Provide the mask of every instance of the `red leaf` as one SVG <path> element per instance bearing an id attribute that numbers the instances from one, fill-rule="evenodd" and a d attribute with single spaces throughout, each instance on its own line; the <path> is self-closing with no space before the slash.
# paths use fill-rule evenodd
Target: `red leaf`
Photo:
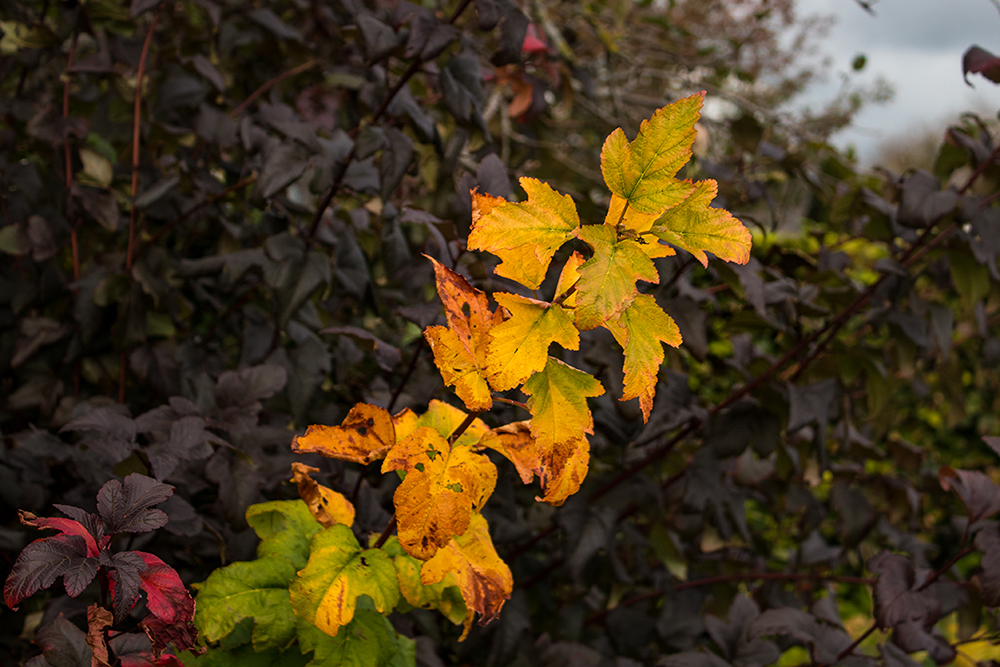
<path id="1" fill-rule="evenodd" d="M 980 73 L 988 79 L 996 83 L 1000 83 L 1000 58 L 980 47 L 976 46 L 972 46 L 966 52 L 963 57 L 963 76 L 967 84 L 972 85 L 968 79 L 968 73 Z"/>
<path id="2" fill-rule="evenodd" d="M 88 557 L 98 556 L 99 550 L 95 538 L 82 524 L 75 520 L 62 518 L 40 518 L 33 514 L 22 510 L 18 512 L 22 524 L 41 529 L 49 529 L 56 530 L 65 535 L 75 535 L 83 538 L 86 543 Z"/>
<path id="3" fill-rule="evenodd" d="M 526 33 L 522 47 L 522 53 L 548 52 L 548 47 L 545 43 L 539 36 L 534 24 L 529 24 Z"/>
<path id="4" fill-rule="evenodd" d="M 146 562 L 148 568 L 141 574 L 142 582 L 141 586 L 147 595 L 147 606 L 151 614 L 165 623 L 187 623 L 193 619 L 195 604 L 176 571 L 154 555 L 143 552 L 134 552 Z"/>

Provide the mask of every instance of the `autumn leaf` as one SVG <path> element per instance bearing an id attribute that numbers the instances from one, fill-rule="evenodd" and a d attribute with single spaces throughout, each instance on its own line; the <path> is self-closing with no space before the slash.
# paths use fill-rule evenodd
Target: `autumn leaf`
<path id="1" fill-rule="evenodd" d="M 496 469 L 486 456 L 464 446 L 451 446 L 438 430 L 424 426 L 416 429 L 391 450 L 383 463 L 382 473 L 401 469 L 407 473 L 394 495 L 399 542 L 409 554 L 422 560 L 430 558 L 455 535 L 460 535 L 467 529 L 470 515 L 481 508 L 493 491 L 496 481 Z"/>
<path id="2" fill-rule="evenodd" d="M 687 97 L 660 109 L 649 119 L 642 122 L 635 140 L 630 143 L 621 128 L 612 131 L 602 147 L 601 166 L 605 181 L 612 193 L 620 197 L 639 213 L 658 214 L 681 203 L 695 188 L 688 182 L 675 180 L 676 174 L 692 155 L 692 147 L 696 134 L 694 126 L 699 117 L 704 96 L 704 92 Z"/>
<path id="3" fill-rule="evenodd" d="M 376 609 L 384 614 L 392 610 L 398 601 L 399 591 L 394 568 L 388 555 L 380 549 L 362 550 L 350 528 L 343 525 L 336 525 L 315 535 L 312 540 L 309 562 L 289 587 L 289 596 L 294 613 L 332 636 L 336 636 L 340 628 L 352 620 L 359 596 L 366 595 L 370 597 Z"/>
<path id="4" fill-rule="evenodd" d="M 443 438 L 448 439 L 465 420 L 468 414 L 460 409 L 438 400 L 431 400 L 425 413 L 419 416 L 406 408 L 393 417 L 398 442 L 401 441 L 419 427 L 430 427 L 437 431 Z M 473 446 L 490 429 L 482 420 L 477 418 L 470 424 L 455 442 L 453 446 Z"/>
<path id="5" fill-rule="evenodd" d="M 415 645 L 412 639 L 397 634 L 390 621 L 361 599 L 351 621 L 340 628 L 336 636 L 330 636 L 305 623 L 300 622 L 298 630 L 298 650 L 304 653 L 312 653 L 313 657 L 306 667 L 398 667 L 415 664 Z M 281 655 L 276 662 L 270 664 L 274 667 L 287 665 L 290 661 L 281 661 Z M 259 660 L 250 662 L 247 667 L 262 667 L 263 663 Z M 303 660 L 299 659 L 291 664 L 302 664 Z M 234 663 L 242 666 L 247 663 Z"/>
<path id="6" fill-rule="evenodd" d="M 654 234 L 648 233 L 659 214 L 639 213 L 636 209 L 626 206 L 627 202 L 617 195 L 612 195 L 611 202 L 605 221 L 605 225 L 612 227 L 633 238 L 638 241 L 643 252 L 651 259 L 675 255 L 677 251 L 661 242 Z"/>
<path id="7" fill-rule="evenodd" d="M 498 256 L 503 262 L 494 269 L 497 274 L 520 283 L 530 289 L 536 289 L 541 285 L 554 252 L 574 235 L 579 226 L 579 218 L 572 198 L 558 193 L 544 182 L 532 178 L 522 177 L 519 183 L 527 194 L 527 200 L 519 203 L 510 202 L 487 194 L 472 191 L 473 223 L 468 239 L 468 249 L 488 251 Z"/>
<path id="8" fill-rule="evenodd" d="M 454 577 L 446 577 L 439 582 L 427 585 L 421 581 L 420 572 L 424 563 L 406 553 L 395 536 L 391 536 L 381 548 L 392 558 L 396 572 L 401 594 L 410 606 L 423 609 L 436 609 L 457 626 L 462 624 L 467 614 L 466 606 Z"/>
<path id="9" fill-rule="evenodd" d="M 580 278 L 577 284 L 577 299 L 575 313 L 576 326 L 583 330 L 593 329 L 628 305 L 637 293 L 636 281 L 640 279 L 652 283 L 659 283 L 659 275 L 652 261 L 643 251 L 638 242 L 626 239 L 618 240 L 614 229 L 606 225 L 590 225 L 580 228 L 579 237 L 594 249 L 594 255 L 579 268 Z"/>
<path id="10" fill-rule="evenodd" d="M 498 452 L 513 463 L 523 483 L 527 484 L 531 483 L 536 475 L 542 477 L 543 455 L 530 431 L 530 422 L 526 420 L 503 425 L 492 430 L 483 436 L 479 443 L 480 447 L 492 449 Z"/>
<path id="11" fill-rule="evenodd" d="M 309 472 L 319 472 L 319 469 L 299 462 L 292 462 L 292 468 L 293 476 L 291 480 L 297 485 L 299 495 L 307 505 L 311 513 L 319 523 L 325 527 L 340 524 L 351 526 L 354 520 L 355 514 L 354 506 L 341 494 L 319 484 L 309 476 Z"/>
<path id="12" fill-rule="evenodd" d="M 550 344 L 554 342 L 569 350 L 576 350 L 579 346 L 579 332 L 574 325 L 569 311 L 560 306 L 508 293 L 496 293 L 493 298 L 510 312 L 511 317 L 491 331 L 491 340 L 488 347 L 488 379 L 494 389 L 501 391 L 516 387 L 545 366 Z"/>
<path id="13" fill-rule="evenodd" d="M 434 326 L 425 329 L 424 335 L 430 346 L 437 366 L 446 384 L 453 387 L 468 409 L 475 411 L 489 410 L 492 406 L 491 392 L 485 377 L 486 359 L 486 347 L 489 341 L 488 333 L 494 324 L 501 321 L 500 317 L 491 312 L 485 293 L 473 287 L 460 275 L 429 257 L 434 266 L 438 293 L 444 306 L 448 327 Z"/>
<path id="14" fill-rule="evenodd" d="M 580 278 L 579 267 L 587 260 L 578 252 L 574 251 L 572 255 L 567 259 L 560 273 L 556 288 L 554 302 L 559 303 L 567 308 L 571 308 L 575 307 L 577 297 L 576 292 L 576 284 Z"/>
<path id="15" fill-rule="evenodd" d="M 318 453 L 327 457 L 359 463 L 365 465 L 382 458 L 395 442 L 395 435 L 391 416 L 385 409 L 368 404 L 357 404 L 350 411 L 340 426 L 311 425 L 304 435 L 294 437 L 290 448 L 296 453 Z"/>
<path id="16" fill-rule="evenodd" d="M 481 613 L 480 625 L 485 625 L 497 617 L 505 601 L 510 597 L 513 584 L 512 576 L 509 568 L 497 555 L 490 537 L 486 520 L 478 513 L 471 516 L 467 531 L 451 540 L 431 559 L 424 564 L 421 570 L 421 581 L 426 585 L 435 584 L 453 576 L 465 601 L 467 612 L 462 640 L 467 635 L 475 612 Z"/>
<path id="17" fill-rule="evenodd" d="M 713 179 L 694 182 L 695 189 L 683 202 L 669 209 L 653 225 L 650 231 L 664 241 L 689 252 L 705 267 L 708 263 L 706 251 L 711 252 L 720 259 L 745 265 L 749 260 L 752 240 L 749 230 L 727 210 L 710 206 L 717 193 L 717 184 Z"/>
<path id="18" fill-rule="evenodd" d="M 677 347 L 682 341 L 678 327 L 673 319 L 660 308 L 653 296 L 639 294 L 633 301 L 616 319 L 610 320 L 604 324 L 624 350 L 625 358 L 623 369 L 625 374 L 624 392 L 621 400 L 629 400 L 638 396 L 645 423 L 651 411 L 660 367 L 664 358 L 661 342 Z"/>

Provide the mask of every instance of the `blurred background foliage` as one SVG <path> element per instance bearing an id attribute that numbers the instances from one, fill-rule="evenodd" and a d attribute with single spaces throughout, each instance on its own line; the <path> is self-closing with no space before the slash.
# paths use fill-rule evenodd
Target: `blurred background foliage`
<path id="1" fill-rule="evenodd" d="M 8 566 L 31 536 L 17 524 L 17 508 L 48 515 L 54 502 L 87 507 L 106 480 L 138 471 L 175 485 L 166 528 L 128 543 L 163 558 L 191 584 L 225 563 L 252 558 L 257 540 L 243 517 L 249 503 L 292 497 L 289 441 L 309 424 L 336 424 L 358 400 L 397 410 L 452 398 L 440 380 L 420 330 L 443 319 L 426 253 L 488 290 L 512 287 L 491 273 L 495 259 L 464 250 L 470 222 L 469 189 L 517 198 L 517 177 L 534 176 L 573 196 L 585 222 L 602 221 L 609 199 L 600 175 L 600 145 L 616 126 L 631 137 L 657 107 L 702 89 L 709 93 L 688 177 L 719 180 L 718 201 L 754 230 L 754 255 L 747 266 L 701 265 L 683 253 L 656 261 L 664 281 L 651 292 L 677 320 L 686 343 L 666 355 L 653 415 L 645 426 L 634 404 L 622 402 L 622 357 L 608 336 L 593 330 L 565 360 L 598 376 L 610 393 L 596 402 L 591 471 L 581 492 L 558 510 L 538 504 L 505 462 L 487 512 L 497 549 L 514 571 L 515 589 L 499 620 L 458 643 L 459 627 L 421 609 L 391 618 L 399 631 L 417 639 L 418 664 L 636 665 L 909 664 L 996 659 L 997 556 L 988 538 L 1000 492 L 994 484 L 998 422 L 1000 183 L 994 127 L 971 115 L 937 132 L 924 150 L 888 156 L 883 169 L 865 172 L 827 142 L 861 106 L 888 98 L 887 87 L 857 88 L 846 74 L 840 95 L 822 109 L 800 110 L 795 97 L 825 69 L 807 54 L 822 36 L 824 20 L 796 15 L 794 0 L 425 1 L 7 0 L 0 5 L 0 462 L 0 550 Z M 19 665 L 40 652 L 31 639 L 61 613 L 83 626 L 88 593 L 75 601 L 52 593 L 0 614 L 0 662 Z M 325 483 L 355 499 L 358 534 L 384 530 L 395 477 L 316 457 Z M 496 420 L 523 419 L 516 407 L 500 407 Z M 902 617 L 886 606 L 905 598 Z"/>

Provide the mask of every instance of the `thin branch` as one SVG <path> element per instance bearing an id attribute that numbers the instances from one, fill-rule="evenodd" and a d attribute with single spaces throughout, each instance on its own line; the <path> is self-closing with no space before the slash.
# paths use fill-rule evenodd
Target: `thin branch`
<path id="1" fill-rule="evenodd" d="M 130 275 L 134 257 L 137 208 L 134 203 L 137 195 L 138 181 L 140 136 L 141 124 L 142 80 L 151 43 L 160 14 L 159 8 L 153 18 L 144 41 L 137 72 L 136 83 L 133 126 L 131 195 L 132 199 L 130 215 L 128 240 L 125 269 Z M 127 377 L 127 358 L 126 351 L 122 349 L 120 355 L 118 403 L 125 403 L 125 389 Z"/>
<path id="2" fill-rule="evenodd" d="M 458 439 L 478 417 L 480 413 L 479 411 L 473 411 L 468 414 L 463 422 L 456 428 L 448 439 L 449 446 L 453 445 Z"/>
<path id="3" fill-rule="evenodd" d="M 380 535 L 378 539 L 372 547 L 373 549 L 377 549 L 381 548 L 396 529 L 396 515 L 394 513 L 383 531 Z"/>
<path id="4" fill-rule="evenodd" d="M 857 638 L 848 646 L 839 653 L 833 663 L 836 664 L 852 653 L 861 643 L 877 629 L 877 623 L 873 623 L 864 633 Z"/>
<path id="5" fill-rule="evenodd" d="M 267 81 L 251 94 L 229 114 L 234 119 L 238 116 L 261 95 L 275 85 L 289 78 L 312 68 L 321 62 L 321 59 L 313 59 L 280 74 Z"/>
<path id="6" fill-rule="evenodd" d="M 1000 144 L 998 144 L 991 153 L 989 157 L 978 165 L 976 169 L 968 178 L 963 186 L 959 189 L 958 194 L 961 195 L 965 193 L 980 175 L 982 175 L 989 166 L 993 165 L 1000 154 Z"/>
<path id="7" fill-rule="evenodd" d="M 916 590 L 918 592 L 923 591 L 936 581 L 961 559 L 975 551 L 974 547 L 966 547 L 948 561 L 945 565 L 931 573 L 928 577 Z"/>
<path id="8" fill-rule="evenodd" d="M 529 410 L 528 406 L 524 403 L 514 400 L 498 396 L 493 396 L 493 400 L 514 406 L 519 407 L 525 410 Z"/>

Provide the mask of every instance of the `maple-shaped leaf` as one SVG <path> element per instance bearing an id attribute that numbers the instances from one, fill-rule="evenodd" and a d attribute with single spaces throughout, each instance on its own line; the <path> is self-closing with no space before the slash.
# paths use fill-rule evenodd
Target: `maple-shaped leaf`
<path id="1" fill-rule="evenodd" d="M 460 535 L 466 531 L 471 514 L 480 509 L 492 493 L 495 486 L 497 474 L 494 464 L 484 455 L 466 446 L 450 445 L 442 434 L 431 427 L 420 427 L 401 441 L 388 453 L 382 467 L 382 473 L 401 469 L 407 474 L 394 494 L 398 537 L 400 543 L 409 554 L 422 560 L 430 558 L 455 535 Z"/>
<path id="2" fill-rule="evenodd" d="M 296 620 L 289 598 L 288 584 L 295 579 L 296 569 L 287 558 L 272 555 L 245 562 L 237 562 L 213 571 L 207 580 L 195 586 L 197 593 L 195 613 L 196 624 L 205 640 L 215 642 L 225 639 L 245 619 L 253 619 L 252 644 L 257 651 L 282 649 L 294 640 Z"/>
<path id="3" fill-rule="evenodd" d="M 492 407 L 491 393 L 485 377 L 486 359 L 486 347 L 489 341 L 488 334 L 493 325 L 501 321 L 499 315 L 491 312 L 485 293 L 473 287 L 460 275 L 429 257 L 434 266 L 438 293 L 444 306 L 448 327 L 434 326 L 425 329 L 424 335 L 430 346 L 445 383 L 454 388 L 469 410 L 484 411 Z"/>
<path id="4" fill-rule="evenodd" d="M 490 537 L 486 520 L 478 513 L 471 517 L 468 528 L 464 533 L 452 539 L 421 567 L 421 581 L 426 585 L 432 585 L 452 577 L 458 586 L 465 601 L 467 612 L 462 640 L 467 634 L 476 611 L 481 614 L 480 625 L 484 625 L 496 618 L 505 602 L 510 596 L 513 584 L 512 574 L 504 561 L 497 555 Z"/>
<path id="5" fill-rule="evenodd" d="M 309 561 L 289 587 L 290 600 L 295 614 L 332 636 L 336 636 L 340 628 L 353 619 L 358 596 L 365 595 L 370 597 L 376 609 L 383 614 L 392 610 L 398 601 L 399 590 L 394 567 L 388 555 L 380 549 L 362 550 L 350 528 L 343 525 L 337 525 L 313 536 Z"/>
<path id="6" fill-rule="evenodd" d="M 284 557 L 289 560 L 296 571 L 304 567 L 309 558 L 311 537 L 324 528 L 318 523 L 302 500 L 289 500 L 287 501 L 274 501 L 252 505 L 247 509 L 246 516 L 247 523 L 254 529 L 261 541 L 257 548 L 258 559 L 273 555 Z"/>
<path id="7" fill-rule="evenodd" d="M 122 480 L 110 480 L 99 490 L 97 497 L 98 514 L 103 522 L 105 531 L 109 536 L 119 532 L 128 532 L 132 533 L 147 532 L 161 527 L 168 522 L 168 516 L 160 510 L 151 508 L 155 505 L 163 502 L 173 494 L 174 487 L 157 481 L 150 477 L 133 472 Z"/>
<path id="8" fill-rule="evenodd" d="M 402 410 L 393 417 L 397 435 L 397 440 L 402 441 L 419 427 L 430 427 L 437 431 L 443 438 L 448 439 L 467 418 L 468 414 L 460 409 L 435 399 L 430 401 L 428 408 L 424 414 L 418 416 L 408 409 Z M 477 418 L 470 424 L 455 442 L 453 446 L 471 446 L 476 444 L 483 435 L 491 429 L 482 420 Z"/>
<path id="9" fill-rule="evenodd" d="M 612 193 L 620 197 L 639 213 L 657 214 L 682 202 L 693 190 L 692 184 L 675 179 L 678 170 L 690 159 L 696 133 L 694 126 L 699 117 L 704 96 L 704 91 L 680 100 L 656 111 L 651 118 L 642 122 L 635 140 L 630 143 L 620 127 L 610 134 L 603 145 L 601 156 L 601 167 L 605 181 Z"/>
<path id="10" fill-rule="evenodd" d="M 319 472 L 319 469 L 299 462 L 292 462 L 293 477 L 291 481 L 296 483 L 300 497 L 307 505 L 311 513 L 322 526 L 327 527 L 338 524 L 353 525 L 355 514 L 355 508 L 346 497 L 339 493 L 319 484 L 309 476 L 309 472 Z"/>
<path id="11" fill-rule="evenodd" d="M 676 347 L 682 342 L 680 331 L 674 320 L 660 308 L 653 296 L 641 294 L 636 296 L 632 303 L 615 318 L 604 324 L 624 350 L 625 357 L 623 369 L 625 374 L 624 392 L 621 401 L 638 397 L 645 422 L 649 417 L 655 394 L 659 370 L 664 358 L 661 342 Z"/>
<path id="12" fill-rule="evenodd" d="M 340 426 L 310 425 L 304 435 L 294 437 L 290 448 L 296 453 L 317 453 L 327 457 L 358 463 L 365 465 L 382 458 L 395 442 L 395 434 L 391 415 L 384 409 L 368 404 L 357 404 L 349 412 Z"/>
<path id="13" fill-rule="evenodd" d="M 659 275 L 652 261 L 637 241 L 626 239 L 617 240 L 614 228 L 606 225 L 589 225 L 581 228 L 578 236 L 594 249 L 594 255 L 579 268 L 580 278 L 577 284 L 577 298 L 575 312 L 575 324 L 582 330 L 593 329 L 628 305 L 637 293 L 636 283 L 639 279 L 653 283 L 659 283 Z"/>
<path id="14" fill-rule="evenodd" d="M 573 323 L 572 314 L 562 306 L 507 293 L 496 293 L 493 298 L 510 312 L 510 318 L 492 329 L 488 349 L 488 380 L 494 389 L 502 391 L 516 387 L 545 366 L 550 344 L 554 342 L 569 350 L 577 350 L 579 346 L 579 331 Z"/>
<path id="15" fill-rule="evenodd" d="M 457 626 L 462 624 L 467 614 L 467 609 L 454 577 L 445 577 L 442 581 L 429 585 L 422 583 L 420 574 L 423 562 L 407 554 L 400 544 L 396 536 L 391 536 L 381 548 L 392 558 L 396 572 L 401 594 L 407 603 L 413 607 L 424 609 L 436 609 Z"/>
<path id="16" fill-rule="evenodd" d="M 63 577 L 65 589 L 70 597 L 77 597 L 95 577 L 99 566 L 99 558 L 89 555 L 87 541 L 79 535 L 63 534 L 36 540 L 28 544 L 19 554 L 10 571 L 4 587 L 5 603 L 15 611 L 22 600 L 40 590 L 50 587 L 59 577 Z"/>
<path id="17" fill-rule="evenodd" d="M 727 210 L 710 206 L 717 193 L 717 184 L 713 179 L 695 182 L 693 192 L 681 203 L 667 210 L 651 227 L 651 233 L 666 242 L 691 253 L 705 267 L 708 263 L 706 251 L 725 261 L 746 264 L 749 260 L 752 241 L 750 231 Z"/>
<path id="18" fill-rule="evenodd" d="M 577 439 L 593 432 L 593 419 L 587 403 L 587 397 L 597 397 L 604 393 L 604 386 L 591 375 L 550 356 L 543 370 L 535 374 L 525 384 L 522 391 L 529 396 L 527 404 L 532 416 L 530 427 L 532 435 L 543 452 L 561 442 Z"/>
<path id="19" fill-rule="evenodd" d="M 558 193 L 545 183 L 532 178 L 522 177 L 519 182 L 527 195 L 527 200 L 518 204 L 472 190 L 473 222 L 468 239 L 468 249 L 488 251 L 498 256 L 502 262 L 494 269 L 497 274 L 520 283 L 530 289 L 537 289 L 544 279 L 553 254 L 562 245 L 574 236 L 579 226 L 579 218 L 572 197 Z"/>

